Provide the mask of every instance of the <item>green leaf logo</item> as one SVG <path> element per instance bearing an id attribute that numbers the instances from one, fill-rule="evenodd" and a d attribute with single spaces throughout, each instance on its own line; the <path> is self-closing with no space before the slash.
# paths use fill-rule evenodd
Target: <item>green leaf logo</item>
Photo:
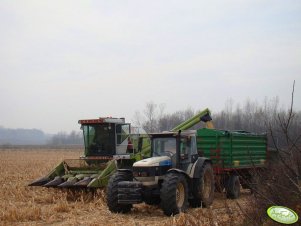
<path id="1" fill-rule="evenodd" d="M 298 215 L 292 210 L 286 207 L 280 206 L 271 206 L 267 211 L 268 216 L 275 221 L 284 224 L 292 224 L 298 221 Z"/>

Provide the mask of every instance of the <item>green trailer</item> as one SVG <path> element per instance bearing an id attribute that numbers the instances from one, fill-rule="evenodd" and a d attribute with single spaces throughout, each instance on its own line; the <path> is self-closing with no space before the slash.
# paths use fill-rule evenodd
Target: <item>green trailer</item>
<path id="1" fill-rule="evenodd" d="M 217 172 L 224 171 L 239 170 L 237 169 L 260 167 L 264 166 L 266 160 L 267 142 L 267 138 L 266 134 L 256 134 L 243 131 L 232 131 L 209 129 L 204 128 L 197 131 L 197 147 L 199 154 L 211 159 L 215 167 Z"/>
<path id="2" fill-rule="evenodd" d="M 239 182 L 245 188 L 252 188 L 252 186 L 256 186 L 256 181 L 253 176 L 256 175 L 256 170 L 264 169 L 267 158 L 267 134 L 257 134 L 244 131 L 233 131 L 210 129 L 204 128 L 197 130 L 197 147 L 198 155 L 210 158 L 215 175 L 216 186 L 217 190 L 222 190 L 226 187 L 228 197 L 233 198 L 237 198 L 239 195 Z M 236 185 L 236 189 L 232 187 Z"/>

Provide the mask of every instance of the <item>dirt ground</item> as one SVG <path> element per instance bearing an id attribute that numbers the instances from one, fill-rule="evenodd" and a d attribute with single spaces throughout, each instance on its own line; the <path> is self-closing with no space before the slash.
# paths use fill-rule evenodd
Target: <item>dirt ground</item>
<path id="1" fill-rule="evenodd" d="M 106 205 L 104 195 L 106 190 L 98 190 L 96 194 L 81 192 L 73 193 L 67 190 L 62 190 L 50 188 L 36 187 L 28 187 L 27 184 L 33 180 L 45 175 L 59 163 L 64 159 L 78 158 L 81 154 L 83 150 L 68 150 L 60 149 L 56 150 L 38 149 L 0 149 L 0 182 L 1 186 L 0 195 L 0 225 L 98 225 L 212 225 L 216 226 L 223 225 L 242 225 L 244 218 L 243 211 L 248 207 L 248 203 L 251 196 L 250 191 L 246 190 L 242 190 L 241 198 L 237 200 L 230 200 L 225 198 L 223 194 L 217 192 L 213 205 L 209 208 L 190 208 L 186 213 L 182 213 L 172 217 L 165 216 L 158 206 L 149 206 L 145 204 L 134 205 L 133 211 L 128 214 L 115 214 L 110 212 Z"/>

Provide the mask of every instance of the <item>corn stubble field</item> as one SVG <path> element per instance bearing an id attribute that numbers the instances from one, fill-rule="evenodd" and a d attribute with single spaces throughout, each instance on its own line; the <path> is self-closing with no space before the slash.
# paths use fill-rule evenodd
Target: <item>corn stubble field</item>
<path id="1" fill-rule="evenodd" d="M 27 184 L 33 180 L 45 175 L 58 164 L 61 160 L 65 159 L 78 158 L 81 154 L 83 150 L 68 150 L 60 149 L 56 150 L 50 149 L 22 149 L 0 149 L 0 182 L 1 186 L 0 195 L 0 225 L 110 225 L 215 225 L 242 225 L 244 218 L 243 211 L 247 207 L 252 196 L 248 190 L 243 190 L 239 201 L 225 199 L 223 194 L 217 193 L 213 204 L 211 208 L 189 208 L 187 212 L 170 217 L 165 216 L 158 206 L 150 206 L 143 204 L 134 205 L 133 210 L 128 214 L 114 214 L 109 211 L 106 205 L 105 196 L 105 190 L 100 189 L 95 192 L 75 192 L 50 188 L 36 187 L 28 187 Z"/>

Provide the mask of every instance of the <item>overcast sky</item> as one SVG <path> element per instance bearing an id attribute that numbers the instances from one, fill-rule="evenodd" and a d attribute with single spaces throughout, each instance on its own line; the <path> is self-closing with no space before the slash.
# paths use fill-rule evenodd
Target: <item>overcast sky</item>
<path id="1" fill-rule="evenodd" d="M 144 108 L 146 102 L 165 103 L 167 113 L 185 109 L 189 107 L 196 110 L 208 107 L 214 112 L 222 110 L 227 100 L 231 97 L 236 105 L 248 99 L 262 103 L 265 97 L 272 98 L 278 95 L 282 105 L 286 107 L 290 99 L 293 80 L 296 80 L 295 105 L 296 110 L 301 110 L 301 1 L 282 0 L 200 1 L 164 1 L 122 0 L 118 1 L 98 0 L 93 1 L 35 0 L 0 0 L 0 125 L 10 128 L 37 128 L 49 133 L 64 131 L 79 130 L 77 120 L 102 116 L 126 117 L 127 121 L 133 121 L 134 112 Z"/>

